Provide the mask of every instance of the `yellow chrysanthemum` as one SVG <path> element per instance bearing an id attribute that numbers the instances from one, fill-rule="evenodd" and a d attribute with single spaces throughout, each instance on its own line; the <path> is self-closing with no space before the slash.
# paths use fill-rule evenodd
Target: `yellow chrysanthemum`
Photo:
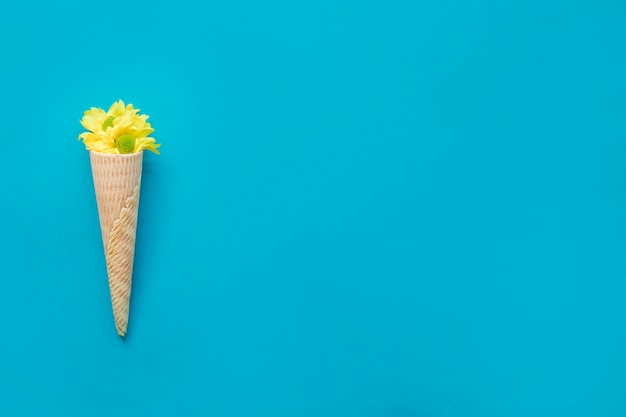
<path id="1" fill-rule="evenodd" d="M 107 113 L 101 108 L 93 107 L 84 113 L 81 123 L 88 131 L 79 135 L 88 150 L 92 150 L 103 153 L 120 154 L 125 154 L 148 150 L 158 154 L 157 149 L 160 145 L 154 139 L 148 136 L 155 131 L 147 120 L 149 116 L 139 114 L 140 109 L 134 109 L 132 104 L 124 105 L 124 101 L 120 100 L 112 104 Z"/>

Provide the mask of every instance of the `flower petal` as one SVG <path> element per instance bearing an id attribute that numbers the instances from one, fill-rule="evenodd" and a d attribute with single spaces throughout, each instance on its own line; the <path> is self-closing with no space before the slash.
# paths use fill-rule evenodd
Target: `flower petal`
<path id="1" fill-rule="evenodd" d="M 119 117 L 125 114 L 125 107 L 124 103 L 120 98 L 120 100 L 112 104 L 107 113 L 108 116 Z"/>
<path id="2" fill-rule="evenodd" d="M 102 125 L 106 118 L 106 114 L 103 109 L 99 108 L 92 107 L 91 109 L 85 112 L 83 117 L 81 123 L 85 128 L 93 132 L 102 131 Z"/>

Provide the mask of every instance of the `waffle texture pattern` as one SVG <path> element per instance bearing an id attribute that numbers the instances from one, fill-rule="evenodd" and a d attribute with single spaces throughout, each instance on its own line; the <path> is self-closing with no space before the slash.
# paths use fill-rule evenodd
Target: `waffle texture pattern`
<path id="1" fill-rule="evenodd" d="M 113 313 L 116 327 L 118 334 L 123 337 L 127 333 L 136 235 L 137 220 L 141 181 L 143 152 L 124 155 L 106 154 L 90 151 L 90 156 L 107 268 Z"/>

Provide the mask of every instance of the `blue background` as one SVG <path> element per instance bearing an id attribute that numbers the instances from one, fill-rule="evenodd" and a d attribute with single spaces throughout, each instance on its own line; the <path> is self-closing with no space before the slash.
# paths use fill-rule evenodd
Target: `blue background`
<path id="1" fill-rule="evenodd" d="M 238 0 L 222 4 L 201 2 L 46 4 L 4 2 L 0 7 L 0 142 L 1 238 L 0 249 L 0 414 L 8 416 L 340 416 L 344 417 L 537 416 L 626 416 L 626 4 L 622 1 L 352 1 L 320 0 L 259 2 Z M 91 106 L 107 107 L 120 97 L 150 115 L 163 155 L 146 154 L 129 334 L 124 342 L 117 337 L 113 322 L 88 154 L 77 140 L 82 112 Z"/>

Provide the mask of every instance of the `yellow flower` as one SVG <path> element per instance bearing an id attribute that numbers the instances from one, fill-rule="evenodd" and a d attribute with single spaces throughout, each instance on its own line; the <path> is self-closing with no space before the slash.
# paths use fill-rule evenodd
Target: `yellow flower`
<path id="1" fill-rule="evenodd" d="M 158 154 L 157 149 L 160 145 L 154 139 L 148 136 L 155 131 L 147 120 L 149 116 L 139 114 L 140 109 L 134 109 L 132 104 L 124 105 L 124 101 L 120 100 L 112 104 L 107 112 L 100 108 L 93 107 L 84 113 L 81 123 L 88 131 L 79 135 L 88 150 L 93 150 L 98 152 L 116 154 L 125 154 L 148 150 Z"/>

